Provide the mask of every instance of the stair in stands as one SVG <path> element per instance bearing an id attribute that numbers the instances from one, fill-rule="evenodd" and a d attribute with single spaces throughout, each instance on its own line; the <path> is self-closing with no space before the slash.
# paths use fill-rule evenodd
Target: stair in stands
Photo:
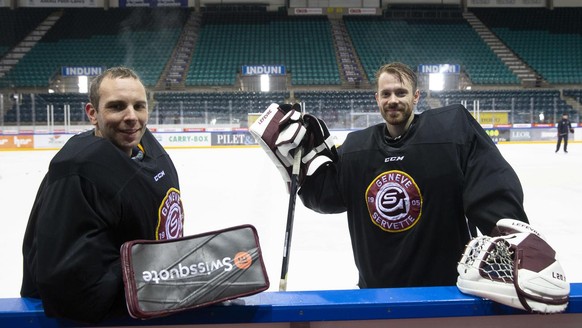
<path id="1" fill-rule="evenodd" d="M 62 15 L 62 11 L 56 11 L 51 14 L 17 45 L 0 60 L 0 78 L 4 77 L 8 71 L 10 71 L 37 43 L 54 25 Z"/>
<path id="2" fill-rule="evenodd" d="M 194 51 L 200 28 L 201 22 L 201 14 L 196 12 L 192 11 L 183 29 L 182 33 L 170 60 L 168 62 L 158 82 L 158 88 L 175 89 L 173 90 L 183 89 L 185 85 L 186 76 L 192 60 L 192 55 Z"/>
<path id="3" fill-rule="evenodd" d="M 343 87 L 344 86 L 352 88 L 367 88 L 370 84 L 352 43 L 348 31 L 342 18 L 336 19 L 330 19 L 330 21 L 337 62 Z"/>
<path id="4" fill-rule="evenodd" d="M 547 86 L 547 82 L 543 81 L 541 77 L 515 54 L 482 22 L 471 12 L 464 12 L 463 16 L 483 40 L 502 61 L 520 80 L 523 86 L 530 87 L 534 87 Z"/>

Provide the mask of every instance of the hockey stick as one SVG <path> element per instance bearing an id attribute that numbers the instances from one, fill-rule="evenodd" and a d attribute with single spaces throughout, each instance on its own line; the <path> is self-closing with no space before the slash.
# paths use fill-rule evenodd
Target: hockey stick
<path id="1" fill-rule="evenodd" d="M 291 183 L 289 193 L 289 200 L 286 226 L 284 244 L 284 250 L 280 280 L 279 291 L 286 291 L 287 287 L 287 278 L 288 272 L 290 251 L 293 228 L 294 215 L 295 211 L 296 199 L 298 188 L 298 180 L 303 149 L 301 144 L 297 149 L 294 155 L 294 159 L 292 169 Z M 301 106 L 302 110 L 303 115 L 303 106 Z"/>

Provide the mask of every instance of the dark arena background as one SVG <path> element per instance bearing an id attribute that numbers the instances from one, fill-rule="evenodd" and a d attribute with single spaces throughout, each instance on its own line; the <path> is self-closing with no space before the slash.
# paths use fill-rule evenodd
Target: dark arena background
<path id="1" fill-rule="evenodd" d="M 203 0 L 0 0 L 0 153 L 59 149 L 72 135 L 91 127 L 84 112 L 90 79 L 109 67 L 124 65 L 137 71 L 148 90 L 150 113 L 149 127 L 165 148 L 174 149 L 238 148 L 248 153 L 259 147 L 247 128 L 271 103 L 301 102 L 307 111 L 325 120 L 338 146 L 349 132 L 383 121 L 374 98 L 376 69 L 386 62 L 401 61 L 417 71 L 421 97 L 416 112 L 461 102 L 482 125 L 497 144 L 547 144 L 552 155 L 556 137 L 556 124 L 567 112 L 575 130 L 569 141 L 575 148 L 582 140 L 582 2 L 578 0 L 276 0 L 265 1 Z M 144 322 L 130 319 L 106 323 L 102 326 L 289 327 L 552 327 L 580 327 L 582 323 L 582 283 L 572 282 L 570 303 L 566 313 L 548 316 L 531 315 L 482 299 L 461 294 L 456 287 L 371 289 L 268 291 L 228 303 Z M 0 327 L 57 327 L 75 324 L 45 317 L 39 301 L 0 294 Z M 2 280 L 22 269 L 20 263 L 2 271 Z M 11 173 L 0 171 L 0 183 Z M 8 217 L 3 220 L 4 227 L 11 227 Z M 2 209 L 9 205 L 1 196 Z M 272 285 L 278 277 L 272 274 Z"/>

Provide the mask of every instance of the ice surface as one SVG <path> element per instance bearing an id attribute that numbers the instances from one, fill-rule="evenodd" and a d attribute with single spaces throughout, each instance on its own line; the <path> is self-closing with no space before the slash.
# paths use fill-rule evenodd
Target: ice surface
<path id="1" fill-rule="evenodd" d="M 253 224 L 258 231 L 272 290 L 278 290 L 283 252 L 283 243 L 289 196 L 277 170 L 260 148 L 204 148 L 200 149 L 168 149 L 180 175 L 182 194 L 186 219 L 185 234 L 190 235 L 242 224 Z M 499 148 L 518 173 L 525 191 L 525 207 L 532 225 L 542 232 L 555 250 L 570 282 L 582 282 L 582 245 L 577 243 L 582 239 L 582 216 L 579 211 L 582 201 L 582 145 L 570 144 L 568 154 L 554 152 L 554 143 L 540 144 L 500 144 Z M 353 261 L 345 214 L 323 215 L 307 210 L 298 199 L 296 209 L 289 268 L 287 290 L 356 289 L 357 273 Z M 18 297 L 22 274 L 21 244 L 29 213 L 38 187 L 56 151 L 0 151 L 0 204 L 3 212 L 2 221 L 5 233 L 0 240 L 0 258 L 3 264 L 0 276 L 0 298 Z"/>

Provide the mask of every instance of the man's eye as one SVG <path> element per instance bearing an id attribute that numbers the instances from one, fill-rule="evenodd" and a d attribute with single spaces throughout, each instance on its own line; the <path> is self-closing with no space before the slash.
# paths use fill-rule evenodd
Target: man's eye
<path id="1" fill-rule="evenodd" d="M 114 110 L 119 111 L 123 110 L 125 107 L 125 105 L 121 103 L 112 103 L 111 105 L 110 103 L 108 107 Z"/>

